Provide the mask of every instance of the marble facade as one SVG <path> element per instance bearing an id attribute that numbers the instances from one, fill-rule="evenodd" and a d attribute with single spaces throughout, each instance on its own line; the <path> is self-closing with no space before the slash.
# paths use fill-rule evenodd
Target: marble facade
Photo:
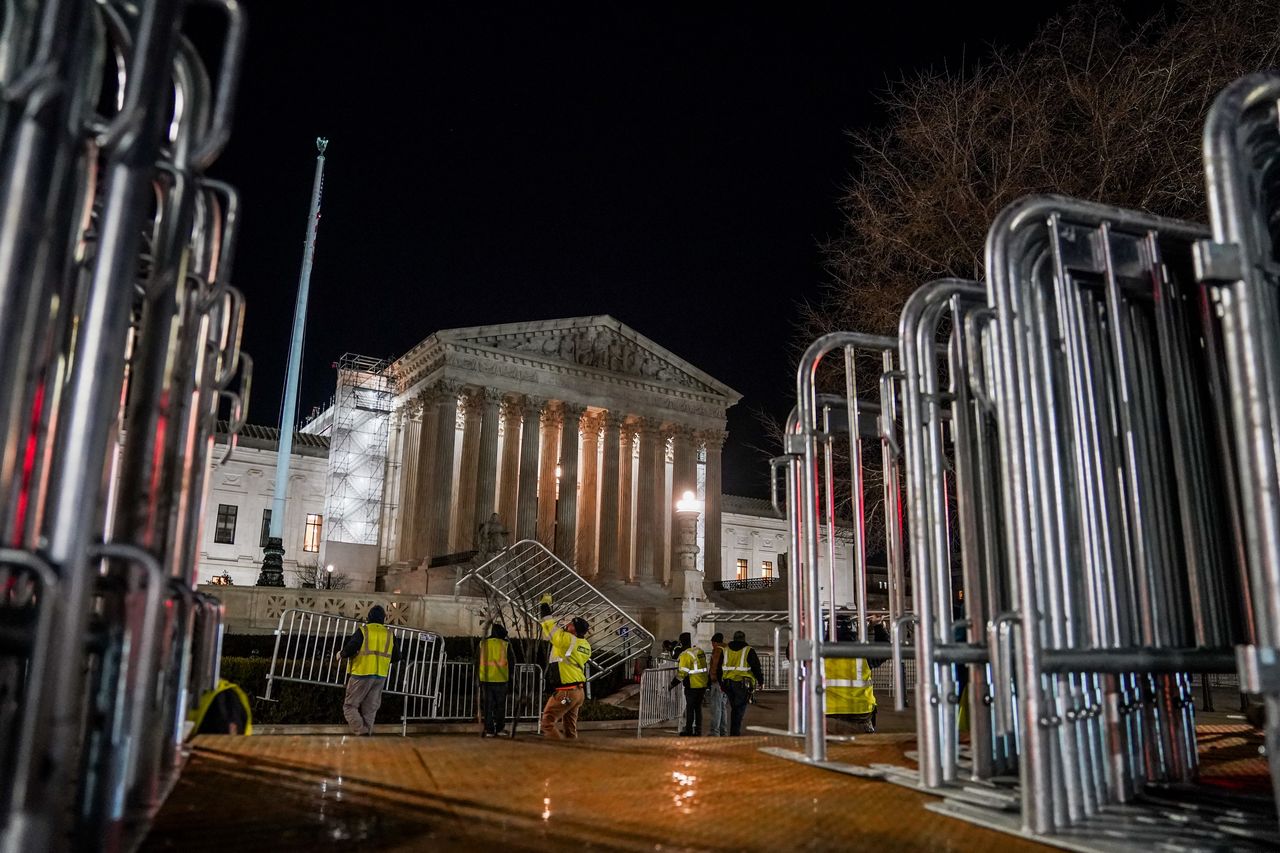
<path id="1" fill-rule="evenodd" d="M 661 584 L 670 580 L 679 545 L 672 537 L 675 500 L 686 490 L 705 491 L 703 565 L 707 581 L 722 580 L 720 465 L 726 410 L 741 398 L 737 392 L 609 315 L 438 331 L 392 364 L 395 399 L 388 452 L 388 489 L 382 521 L 383 562 L 394 567 L 417 566 L 438 556 L 471 549 L 475 525 L 496 511 L 517 539 L 536 538 L 584 575 L 601 583 Z"/>

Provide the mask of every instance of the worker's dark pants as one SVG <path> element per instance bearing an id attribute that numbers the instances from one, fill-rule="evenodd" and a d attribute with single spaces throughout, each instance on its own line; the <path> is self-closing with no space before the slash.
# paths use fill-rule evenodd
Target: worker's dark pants
<path id="1" fill-rule="evenodd" d="M 702 709 L 707 687 L 693 688 L 686 686 L 684 689 L 686 706 L 684 732 L 693 735 L 701 735 Z"/>
<path id="2" fill-rule="evenodd" d="M 726 694 L 730 708 L 730 719 L 729 736 L 741 736 L 741 730 L 746 709 L 750 699 L 750 690 L 744 680 L 724 680 L 722 684 L 722 688 Z"/>
<path id="3" fill-rule="evenodd" d="M 480 682 L 482 718 L 485 732 L 490 733 L 495 733 L 505 727 L 505 706 L 508 690 L 508 682 Z"/>

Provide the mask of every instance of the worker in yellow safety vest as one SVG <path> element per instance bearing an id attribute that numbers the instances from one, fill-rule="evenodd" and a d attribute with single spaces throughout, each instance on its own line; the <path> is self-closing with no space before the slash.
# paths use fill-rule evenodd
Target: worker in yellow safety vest
<path id="1" fill-rule="evenodd" d="M 551 647 L 547 672 L 547 680 L 552 689 L 541 718 L 541 735 L 559 740 L 562 736 L 556 724 L 563 720 L 563 737 L 576 740 L 578 713 L 585 699 L 586 665 L 591 656 L 591 645 L 586 639 L 589 628 L 588 622 L 579 615 L 560 625 L 552 615 L 552 598 L 549 594 L 543 596 L 540 602 L 541 627 L 544 637 L 550 641 Z"/>
<path id="2" fill-rule="evenodd" d="M 679 736 L 700 736 L 702 732 L 702 707 L 709 681 L 709 668 L 705 652 L 693 643 L 690 632 L 680 634 L 679 643 L 682 650 L 677 663 L 677 676 L 671 683 L 671 688 L 683 682 L 686 703 L 684 728 L 679 732 Z"/>
<path id="3" fill-rule="evenodd" d="M 871 665 L 863 658 L 834 658 L 824 660 L 825 714 L 829 717 L 847 721 L 860 731 L 874 734 L 875 728 L 876 701 L 873 688 Z"/>
<path id="4" fill-rule="evenodd" d="M 752 691 L 763 683 L 763 674 L 758 655 L 747 643 L 744 631 L 736 631 L 731 641 L 725 650 L 722 665 L 720 679 L 730 707 L 729 736 L 740 736 L 746 708 L 750 701 Z"/>
<path id="5" fill-rule="evenodd" d="M 876 702 L 872 680 L 872 668 L 866 659 L 859 658 L 830 658 L 823 661 L 825 715 L 830 719 L 843 721 L 856 731 L 866 733 L 875 733 Z M 840 623 L 837 628 L 837 639 L 842 642 L 852 642 L 855 638 L 852 627 Z"/>
<path id="6" fill-rule="evenodd" d="M 509 681 L 509 651 L 508 632 L 502 624 L 494 624 L 491 629 L 490 636 L 480 643 L 478 672 L 480 684 L 483 728 L 483 737 L 494 737 L 505 732 L 505 710 Z"/>
<path id="7" fill-rule="evenodd" d="M 395 649 L 394 637 L 385 625 L 385 609 L 375 604 L 369 611 L 367 624 L 361 625 L 345 641 L 339 656 L 349 661 L 348 677 L 343 706 L 344 715 L 354 735 L 372 735 L 377 711 L 381 703 L 382 693 L 389 675 Z"/>
<path id="8" fill-rule="evenodd" d="M 252 718 L 249 698 L 239 686 L 225 679 L 219 679 L 218 684 L 212 689 L 203 693 L 196 708 L 188 713 L 188 719 L 192 724 L 188 737 L 200 734 L 216 734 L 247 735 L 252 734 Z"/>

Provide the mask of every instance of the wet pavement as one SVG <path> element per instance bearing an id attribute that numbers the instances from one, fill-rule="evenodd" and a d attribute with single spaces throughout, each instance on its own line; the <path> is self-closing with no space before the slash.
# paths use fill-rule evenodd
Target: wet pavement
<path id="1" fill-rule="evenodd" d="M 202 736 L 194 742 L 189 761 L 141 848 L 145 851 L 366 850 L 722 850 L 726 851 L 869 850 L 1015 851 L 1051 849 L 926 810 L 935 797 L 880 780 L 850 776 L 767 755 L 760 747 L 801 748 L 801 741 L 787 737 L 678 738 L 659 731 L 637 740 L 634 729 L 587 731 L 578 742 L 551 742 L 530 734 L 526 723 L 515 740 L 445 733 L 401 738 L 395 725 L 373 739 L 340 735 Z M 1259 735 L 1225 706 L 1201 717 L 1202 781 L 1223 794 L 1265 794 L 1269 787 L 1265 761 L 1258 756 Z M 914 749 L 913 714 L 881 711 L 879 733 L 828 746 L 831 760 L 863 765 L 878 763 L 912 766 L 904 754 Z M 767 693 L 751 711 L 748 724 L 785 726 L 785 696 Z"/>
<path id="2" fill-rule="evenodd" d="M 507 850 L 597 849 L 640 850 L 1014 850 L 1046 849 L 934 814 L 922 808 L 931 797 L 883 781 L 855 778 L 762 754 L 759 746 L 798 746 L 794 739 L 773 737 L 621 739 L 584 737 L 576 743 L 550 742 L 531 736 L 510 740 L 439 734 L 415 738 L 325 736 L 199 737 L 187 766 L 156 821 L 142 850 L 470 850 L 500 847 Z M 902 762 L 903 736 L 875 735 L 831 747 L 831 758 L 855 763 Z"/>

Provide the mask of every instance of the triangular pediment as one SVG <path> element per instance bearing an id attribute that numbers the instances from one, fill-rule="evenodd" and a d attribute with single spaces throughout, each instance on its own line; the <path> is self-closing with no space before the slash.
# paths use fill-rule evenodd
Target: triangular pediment
<path id="1" fill-rule="evenodd" d="M 566 363 L 583 368 L 638 378 L 659 384 L 725 397 L 734 402 L 741 398 L 738 393 L 668 350 L 607 315 L 487 326 L 440 331 L 434 337 L 443 344 L 462 344 L 516 353 L 541 361 Z"/>

